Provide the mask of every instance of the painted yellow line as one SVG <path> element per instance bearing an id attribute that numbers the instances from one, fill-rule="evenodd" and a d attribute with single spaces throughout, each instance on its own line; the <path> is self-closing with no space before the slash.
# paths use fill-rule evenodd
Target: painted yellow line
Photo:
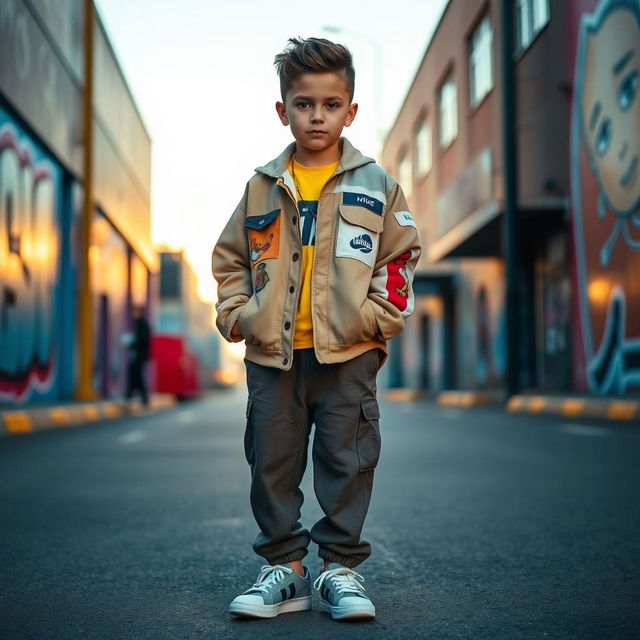
<path id="1" fill-rule="evenodd" d="M 53 424 L 59 426 L 65 426 L 69 424 L 70 420 L 69 413 L 66 408 L 60 407 L 54 407 L 49 410 L 49 416 Z"/>
<path id="2" fill-rule="evenodd" d="M 4 414 L 4 421 L 8 431 L 11 433 L 28 433 L 33 431 L 30 417 L 28 413 L 24 412 L 9 412 Z"/>
<path id="3" fill-rule="evenodd" d="M 611 401 L 607 409 L 606 417 L 615 420 L 633 420 L 638 414 L 638 410 L 640 406 L 640 403 L 627 401 Z"/>
<path id="4" fill-rule="evenodd" d="M 581 415 L 584 409 L 585 401 L 580 399 L 567 399 L 562 402 L 561 408 L 561 412 L 564 416 L 575 417 Z"/>

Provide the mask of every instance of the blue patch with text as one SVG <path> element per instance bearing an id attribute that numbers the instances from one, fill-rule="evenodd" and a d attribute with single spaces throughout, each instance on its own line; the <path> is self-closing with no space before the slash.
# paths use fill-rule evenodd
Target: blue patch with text
<path id="1" fill-rule="evenodd" d="M 364 194 L 349 192 L 343 192 L 343 204 L 345 205 L 358 206 L 363 207 L 379 215 L 382 215 L 384 205 L 380 200 Z"/>
<path id="2" fill-rule="evenodd" d="M 349 244 L 353 249 L 357 249 L 364 253 L 368 253 L 372 251 L 373 247 L 373 242 L 371 237 L 367 234 L 363 234 L 352 239 Z"/>

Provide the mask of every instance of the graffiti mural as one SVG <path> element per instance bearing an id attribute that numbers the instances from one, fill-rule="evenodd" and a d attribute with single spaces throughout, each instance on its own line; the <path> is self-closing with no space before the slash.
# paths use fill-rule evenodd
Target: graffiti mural
<path id="1" fill-rule="evenodd" d="M 45 393 L 50 389 L 55 378 L 56 360 L 56 319 L 54 294 L 59 272 L 59 235 L 56 218 L 56 199 L 60 192 L 61 172 L 0 110 L 0 401 L 20 401 L 28 399 L 34 393 Z"/>
<path id="2" fill-rule="evenodd" d="M 575 258 L 575 271 L 584 357 L 582 377 L 590 391 L 602 393 L 621 393 L 640 384 L 640 101 L 638 96 L 640 65 L 640 0 L 602 0 L 580 16 L 577 40 L 571 138 L 572 223 Z"/>

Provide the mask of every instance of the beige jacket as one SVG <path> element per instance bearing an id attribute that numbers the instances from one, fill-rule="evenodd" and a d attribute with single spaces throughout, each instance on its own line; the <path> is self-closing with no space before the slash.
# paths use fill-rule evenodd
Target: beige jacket
<path id="1" fill-rule="evenodd" d="M 318 203 L 312 276 L 312 316 L 315 354 L 320 363 L 345 362 L 374 347 L 381 348 L 386 357 L 386 341 L 403 330 L 404 320 L 413 310 L 412 280 L 420 249 L 417 228 L 400 187 L 372 158 L 365 157 L 345 139 L 341 138 L 342 151 L 341 164 L 322 190 Z M 226 341 L 233 341 L 230 334 L 235 322 L 246 343 L 246 359 L 260 364 L 290 370 L 293 358 L 292 346 L 301 277 L 302 247 L 294 183 L 288 169 L 289 159 L 296 146 L 292 142 L 277 159 L 258 169 L 247 184 L 243 197 L 227 223 L 212 253 L 212 272 L 218 284 L 217 326 Z"/>

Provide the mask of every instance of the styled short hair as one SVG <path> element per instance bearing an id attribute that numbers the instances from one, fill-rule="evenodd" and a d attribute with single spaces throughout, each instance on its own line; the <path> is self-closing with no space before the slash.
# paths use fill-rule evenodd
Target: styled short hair
<path id="1" fill-rule="evenodd" d="M 352 55 L 347 47 L 322 38 L 309 37 L 305 39 L 301 38 L 290 38 L 287 45 L 283 51 L 275 56 L 274 64 L 280 79 L 280 88 L 283 101 L 294 80 L 304 73 L 319 73 L 344 71 L 350 102 L 353 98 L 355 83 L 355 71 L 353 66 Z"/>

